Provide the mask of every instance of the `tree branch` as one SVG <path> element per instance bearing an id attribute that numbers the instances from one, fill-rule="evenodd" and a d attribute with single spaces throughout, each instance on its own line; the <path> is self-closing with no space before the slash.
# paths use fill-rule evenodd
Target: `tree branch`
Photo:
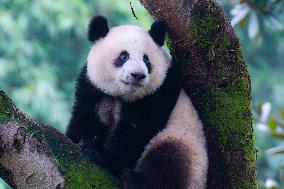
<path id="1" fill-rule="evenodd" d="M 38 123 L 17 109 L 10 99 L 2 92 L 0 92 L 0 176 L 14 189 L 52 189 L 50 188 L 59 189 L 63 188 L 74 189 L 89 189 L 96 188 L 103 189 L 118 188 L 117 183 L 103 170 L 89 162 L 80 156 L 80 149 L 65 136 L 51 127 L 45 126 Z"/>
<path id="2" fill-rule="evenodd" d="M 153 17 L 166 21 L 169 27 L 169 39 L 168 44 L 171 50 L 173 58 L 178 64 L 181 69 L 185 88 L 198 111 L 201 118 L 205 124 L 205 129 L 208 147 L 209 159 L 208 188 L 233 188 L 252 189 L 257 188 L 256 169 L 256 153 L 255 142 L 253 136 L 251 106 L 251 93 L 250 80 L 241 50 L 240 43 L 234 32 L 223 11 L 214 0 L 162 0 L 158 1 L 144 0 L 139 0 L 150 13 Z"/>

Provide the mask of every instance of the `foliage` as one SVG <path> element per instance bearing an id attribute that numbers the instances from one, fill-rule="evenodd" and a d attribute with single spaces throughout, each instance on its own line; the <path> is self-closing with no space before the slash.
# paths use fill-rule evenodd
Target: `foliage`
<path id="1" fill-rule="evenodd" d="M 260 160 L 264 161 L 267 160 L 268 165 L 272 166 L 277 166 L 284 170 L 284 157 L 283 159 L 284 153 L 284 109 L 280 109 L 279 115 L 276 116 L 271 114 L 271 104 L 269 103 L 265 103 L 263 104 L 258 106 L 258 108 L 256 112 L 254 112 L 256 124 L 255 125 L 256 129 L 263 132 L 269 134 L 265 136 L 269 136 L 279 139 L 281 139 L 283 142 L 279 144 L 274 144 L 270 145 L 275 147 L 270 148 L 265 152 L 260 153 L 259 161 Z M 260 182 L 261 189 L 262 188 L 269 189 L 276 188 L 280 188 L 281 183 L 281 181 L 283 185 L 284 180 L 281 179 L 281 175 L 278 176 L 280 177 L 274 177 L 278 179 L 271 178 L 267 178 L 266 181 Z M 275 156 L 279 156 L 280 158 L 275 160 L 272 156 L 274 162 L 269 162 L 272 155 Z M 261 145 L 267 145 L 262 143 L 260 143 L 258 144 Z M 273 145 L 278 145 L 276 147 Z"/>
<path id="2" fill-rule="evenodd" d="M 233 17 L 231 22 L 234 27 L 237 23 L 238 24 L 242 27 L 246 26 L 247 24 L 248 32 L 248 36 L 251 38 L 255 38 L 260 31 L 260 27 L 264 25 L 275 30 L 283 30 L 284 28 L 284 27 L 281 22 L 277 19 L 282 11 L 283 11 L 283 7 L 284 5 L 283 1 L 267 0 L 259 1 L 245 0 L 247 1 L 243 1 L 239 4 L 235 5 L 235 6 L 231 11 L 231 15 L 232 13 Z"/>

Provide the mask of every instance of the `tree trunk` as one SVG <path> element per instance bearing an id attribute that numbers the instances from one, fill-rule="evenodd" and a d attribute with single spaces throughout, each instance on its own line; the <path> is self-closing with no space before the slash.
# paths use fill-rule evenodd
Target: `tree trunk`
<path id="1" fill-rule="evenodd" d="M 227 189 L 252 189 L 257 188 L 255 163 L 256 159 L 256 152 L 253 135 L 252 126 L 250 84 L 249 76 L 244 61 L 239 42 L 223 12 L 213 0 L 174 0 L 161 0 L 157 1 L 145 0 L 139 0 L 154 17 L 167 21 L 169 28 L 169 38 L 168 42 L 174 59 L 181 69 L 185 88 L 192 100 L 204 123 L 208 146 L 209 159 L 208 188 L 213 189 L 218 188 Z M 103 189 L 119 188 L 118 183 L 103 170 L 84 159 L 80 155 L 78 147 L 63 135 L 50 127 L 39 124 L 18 110 L 11 101 L 4 93 L 0 91 L 0 176 L 6 180 L 13 188 L 26 189 L 45 188 L 92 189 L 90 188 Z"/>
<path id="2" fill-rule="evenodd" d="M 239 41 L 234 32 L 223 11 L 214 0 L 161 0 L 157 1 L 147 0 L 140 0 L 147 10 L 157 19 L 161 19 L 166 21 L 169 27 L 169 38 L 168 42 L 174 61 L 176 61 L 182 72 L 183 80 L 186 91 L 191 98 L 204 124 L 208 148 L 209 162 L 209 166 L 207 188 L 242 189 L 252 189 L 257 188 L 256 167 L 256 151 L 252 128 L 251 89 L 249 75 L 244 60 Z"/>

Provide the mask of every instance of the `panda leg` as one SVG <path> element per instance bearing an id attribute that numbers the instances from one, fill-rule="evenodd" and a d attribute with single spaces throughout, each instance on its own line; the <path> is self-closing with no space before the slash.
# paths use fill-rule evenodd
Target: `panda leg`
<path id="1" fill-rule="evenodd" d="M 175 125 L 169 125 L 169 126 L 152 139 L 146 147 L 139 160 L 134 171 L 127 171 L 122 178 L 122 182 L 126 185 L 125 189 L 202 189 L 206 188 L 206 180 L 208 163 L 207 158 L 207 153 L 204 141 L 201 135 L 189 131 L 188 128 L 183 127 L 179 127 Z"/>
<path id="2" fill-rule="evenodd" d="M 189 164 L 187 156 L 182 146 L 183 144 L 178 141 L 173 139 L 174 140 L 159 141 L 159 144 L 157 144 L 152 148 L 148 150 L 146 155 L 141 160 L 139 163 L 138 169 L 134 171 L 125 171 L 122 176 L 122 181 L 125 189 L 186 189 L 189 174 Z"/>

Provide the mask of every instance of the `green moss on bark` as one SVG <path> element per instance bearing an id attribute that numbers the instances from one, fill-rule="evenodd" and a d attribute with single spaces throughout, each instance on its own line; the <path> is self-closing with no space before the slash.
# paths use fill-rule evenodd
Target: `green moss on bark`
<path id="1" fill-rule="evenodd" d="M 250 105 L 247 101 L 248 99 L 248 95 L 246 91 L 239 89 L 245 89 L 249 87 L 247 79 L 241 79 L 236 82 L 231 84 L 231 85 L 224 89 L 215 88 L 210 92 L 215 105 L 213 111 L 212 109 L 205 111 L 205 113 L 207 120 L 210 125 L 214 125 L 217 121 L 222 127 L 217 128 L 220 134 L 220 140 L 218 144 L 222 147 L 230 141 L 229 136 L 222 136 L 222 133 L 237 132 L 244 130 L 239 128 L 240 125 L 246 125 L 248 120 L 250 121 L 251 117 L 250 113 L 248 115 L 247 113 L 250 112 Z M 225 125 L 229 123 L 229 125 Z M 242 144 L 237 144 L 240 145 Z"/>
<path id="2" fill-rule="evenodd" d="M 12 104 L 12 102 L 8 97 L 3 91 L 0 91 L 0 121 L 3 122 L 7 120 L 8 118 L 13 117 L 15 116 Z"/>
<path id="3" fill-rule="evenodd" d="M 105 171 L 96 166 L 92 165 L 88 163 L 79 164 L 75 163 L 70 165 L 67 172 L 65 176 L 65 178 L 67 185 L 66 187 L 69 189 L 116 189 L 118 188 L 118 184 L 114 182 L 112 178 L 110 178 L 109 174 Z M 88 180 L 85 179 L 88 178 Z"/>

